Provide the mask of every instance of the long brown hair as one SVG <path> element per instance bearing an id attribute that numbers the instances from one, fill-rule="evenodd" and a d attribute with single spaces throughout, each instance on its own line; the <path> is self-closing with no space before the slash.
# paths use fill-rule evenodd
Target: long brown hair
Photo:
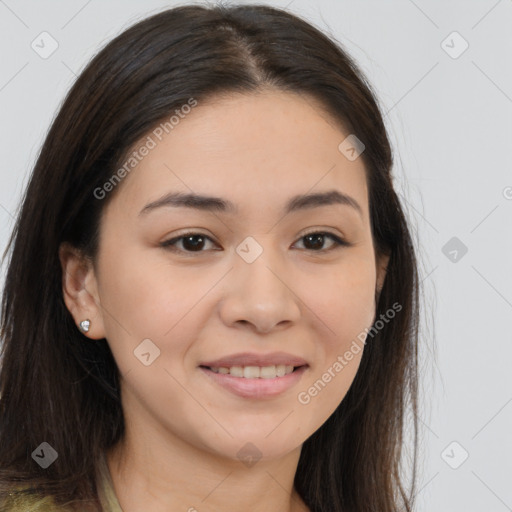
<path id="1" fill-rule="evenodd" d="M 132 146 L 190 98 L 200 101 L 230 92 L 252 93 L 268 87 L 316 98 L 329 114 L 363 142 L 372 231 L 376 253 L 390 254 L 385 284 L 377 298 L 376 320 L 397 302 L 402 308 L 395 318 L 377 330 L 366 346 L 357 375 L 343 401 L 325 423 L 304 442 L 295 478 L 295 486 L 312 512 L 412 511 L 416 478 L 419 292 L 417 263 L 408 225 L 392 182 L 392 154 L 381 112 L 370 85 L 340 44 L 310 24 L 287 11 L 263 5 L 179 6 L 149 17 L 124 31 L 95 56 L 74 83 L 49 131 L 28 184 L 8 248 L 9 258 L 2 303 L 1 334 L 3 341 L 0 380 L 0 492 L 6 492 L 16 483 L 26 483 L 43 495 L 54 496 L 56 504 L 96 502 L 95 471 L 101 454 L 123 437 L 124 428 L 118 370 L 106 340 L 85 343 L 63 301 L 61 268 L 58 255 L 59 245 L 66 240 L 93 259 L 98 249 L 98 221 L 109 197 L 99 201 L 93 192 L 110 178 Z M 401 457 L 408 410 L 412 412 L 414 448 L 412 477 L 409 494 L 403 481 Z M 31 459 L 31 452 L 43 442 L 48 442 L 60 455 L 50 467 L 43 470 Z"/>

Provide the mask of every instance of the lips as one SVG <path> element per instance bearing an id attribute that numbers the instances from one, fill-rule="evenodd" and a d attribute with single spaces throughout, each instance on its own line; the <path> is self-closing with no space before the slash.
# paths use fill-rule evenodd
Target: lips
<path id="1" fill-rule="evenodd" d="M 257 366 L 262 367 L 282 365 L 296 367 L 307 366 L 307 362 L 303 358 L 283 352 L 276 352 L 265 354 L 263 354 L 245 352 L 243 353 L 239 353 L 213 360 L 202 362 L 199 366 L 214 368 L 222 367 L 227 368 L 235 366 L 240 366 L 244 367 L 249 366 Z"/>
<path id="2" fill-rule="evenodd" d="M 294 371 L 283 376 L 269 379 L 255 378 L 242 378 L 226 374 L 216 373 L 208 368 L 200 366 L 200 372 L 208 378 L 209 382 L 213 382 L 217 390 L 225 390 L 238 397 L 246 399 L 259 400 L 275 399 L 289 391 L 298 385 L 301 380 L 303 375 L 308 371 L 308 365 L 299 367 Z"/>

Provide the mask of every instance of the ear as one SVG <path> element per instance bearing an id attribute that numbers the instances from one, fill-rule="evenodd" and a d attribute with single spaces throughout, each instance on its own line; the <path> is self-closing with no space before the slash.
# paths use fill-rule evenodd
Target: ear
<path id="1" fill-rule="evenodd" d="M 105 338 L 105 333 L 97 284 L 94 268 L 91 260 L 83 255 L 80 251 L 64 241 L 59 248 L 59 257 L 62 269 L 62 284 L 64 301 L 69 311 L 73 317 L 77 326 L 84 320 L 89 319 L 91 323 L 89 331 L 83 335 L 93 339 L 100 339 Z"/>
<path id="2" fill-rule="evenodd" d="M 378 256 L 376 263 L 376 303 L 378 302 L 385 280 L 387 273 L 387 269 L 390 257 L 390 253 L 382 254 Z"/>

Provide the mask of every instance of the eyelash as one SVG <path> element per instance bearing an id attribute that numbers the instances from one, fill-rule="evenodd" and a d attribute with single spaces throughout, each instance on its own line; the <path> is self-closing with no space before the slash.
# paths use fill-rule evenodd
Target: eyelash
<path id="1" fill-rule="evenodd" d="M 205 250 L 193 251 L 182 250 L 176 248 L 176 244 L 185 238 L 198 236 L 208 240 L 214 243 L 210 237 L 202 233 L 196 232 L 189 232 L 169 240 L 161 242 L 160 246 L 174 252 L 180 252 L 192 255 L 192 254 L 206 252 Z M 343 247 L 348 247 L 352 245 L 342 238 L 327 231 L 312 231 L 300 236 L 299 241 L 311 235 L 322 235 L 327 237 L 334 241 L 335 245 L 329 249 L 322 249 L 318 250 L 310 249 L 303 249 L 309 252 L 318 253 L 325 253 Z"/>

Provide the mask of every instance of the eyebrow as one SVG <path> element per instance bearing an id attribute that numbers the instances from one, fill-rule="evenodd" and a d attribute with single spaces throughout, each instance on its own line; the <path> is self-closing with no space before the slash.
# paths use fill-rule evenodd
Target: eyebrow
<path id="1" fill-rule="evenodd" d="M 163 207 L 185 207 L 199 210 L 231 214 L 233 215 L 238 213 L 238 209 L 236 205 L 228 200 L 217 197 L 201 195 L 190 193 L 171 192 L 160 198 L 154 201 L 149 203 L 140 211 L 139 215 L 144 215 L 156 209 Z M 284 208 L 284 214 L 320 207 L 332 205 L 342 205 L 351 207 L 359 213 L 362 218 L 363 214 L 362 208 L 354 198 L 337 190 L 331 190 L 326 192 L 293 196 L 287 202 Z"/>

